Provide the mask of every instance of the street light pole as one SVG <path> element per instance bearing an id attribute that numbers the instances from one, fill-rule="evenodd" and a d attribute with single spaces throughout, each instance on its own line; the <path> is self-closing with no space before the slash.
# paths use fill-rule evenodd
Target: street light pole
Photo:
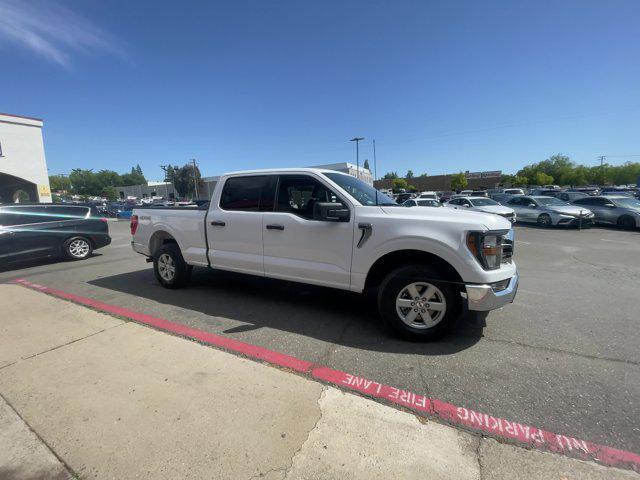
<path id="1" fill-rule="evenodd" d="M 195 191 L 195 195 L 197 201 L 199 199 L 198 186 L 198 182 L 196 172 L 196 161 L 195 159 L 191 159 L 191 160 L 193 167 L 193 172 Z"/>
<path id="2" fill-rule="evenodd" d="M 355 137 L 350 140 L 351 142 L 355 141 L 356 143 L 356 155 L 357 163 L 356 178 L 360 179 L 359 178 L 359 141 L 364 140 L 364 137 Z"/>

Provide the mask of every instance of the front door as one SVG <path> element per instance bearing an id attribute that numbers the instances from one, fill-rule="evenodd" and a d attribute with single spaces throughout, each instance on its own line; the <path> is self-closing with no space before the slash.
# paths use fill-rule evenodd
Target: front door
<path id="1" fill-rule="evenodd" d="M 320 178 L 307 174 L 283 175 L 279 177 L 275 208 L 273 212 L 264 212 L 263 220 L 264 266 L 266 276 L 348 289 L 350 285 L 350 276 L 353 240 L 354 236 L 354 216 L 353 206 L 337 195 Z M 340 222 L 314 220 L 313 211 L 315 202 L 339 202 L 352 211 L 348 222 Z"/>

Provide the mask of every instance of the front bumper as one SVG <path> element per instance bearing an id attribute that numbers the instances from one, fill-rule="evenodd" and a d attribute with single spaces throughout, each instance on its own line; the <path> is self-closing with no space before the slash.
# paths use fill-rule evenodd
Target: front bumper
<path id="1" fill-rule="evenodd" d="M 467 300 L 468 309 L 475 311 L 488 311 L 496 309 L 513 302 L 517 292 L 519 277 L 517 272 L 509 281 L 506 287 L 502 289 L 497 289 L 496 286 L 503 282 L 495 284 L 479 284 L 465 285 L 465 291 L 461 292 L 463 297 Z"/>

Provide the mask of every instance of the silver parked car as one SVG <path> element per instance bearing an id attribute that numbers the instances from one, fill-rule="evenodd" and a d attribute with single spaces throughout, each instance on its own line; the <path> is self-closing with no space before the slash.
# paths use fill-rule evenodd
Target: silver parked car
<path id="1" fill-rule="evenodd" d="M 640 228 L 640 200 L 627 196 L 619 195 L 621 196 L 592 196 L 575 200 L 572 203 L 577 206 L 583 206 L 590 209 L 595 214 L 595 222 L 616 225 L 626 229 Z"/>
<path id="2" fill-rule="evenodd" d="M 430 198 L 419 198 L 415 199 L 410 199 L 405 201 L 402 205 L 406 207 L 416 207 L 414 206 L 423 207 L 441 207 L 443 206 L 438 200 Z"/>
<path id="3" fill-rule="evenodd" d="M 523 222 L 536 223 L 540 226 L 544 227 L 557 226 L 570 226 L 589 225 L 593 223 L 594 219 L 594 215 L 589 209 L 575 205 L 571 205 L 554 197 L 542 196 L 517 196 L 508 201 L 507 205 L 515 210 L 518 222 Z"/>
<path id="4" fill-rule="evenodd" d="M 450 200 L 445 206 L 456 209 L 466 209 L 499 215 L 507 219 L 513 223 L 516 221 L 516 215 L 513 209 L 509 207 L 500 204 L 494 200 L 484 197 L 458 197 Z"/>

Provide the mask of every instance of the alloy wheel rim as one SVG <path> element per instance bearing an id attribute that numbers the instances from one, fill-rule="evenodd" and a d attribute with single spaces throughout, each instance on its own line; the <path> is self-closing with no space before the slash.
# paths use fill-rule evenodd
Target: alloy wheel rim
<path id="1" fill-rule="evenodd" d="M 433 284 L 426 282 L 414 282 L 401 289 L 396 299 L 396 311 L 400 319 L 407 325 L 413 328 L 420 329 L 426 329 L 431 328 L 441 322 L 446 313 L 446 300 L 445 296 L 441 290 Z"/>
<path id="2" fill-rule="evenodd" d="M 170 255 L 164 253 L 159 256 L 158 262 L 158 271 L 162 279 L 170 283 L 174 278 L 176 269 L 173 260 Z"/>
<path id="3" fill-rule="evenodd" d="M 77 239 L 70 243 L 69 248 L 69 252 L 73 257 L 78 258 L 82 258 L 88 255 L 90 249 L 89 245 L 87 241 L 81 239 Z"/>

